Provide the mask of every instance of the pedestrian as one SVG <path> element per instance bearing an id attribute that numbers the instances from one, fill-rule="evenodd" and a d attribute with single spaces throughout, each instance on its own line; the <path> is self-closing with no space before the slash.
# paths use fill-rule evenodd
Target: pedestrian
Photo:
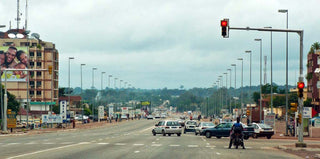
<path id="1" fill-rule="evenodd" d="M 198 117 L 198 121 L 202 120 L 201 119 L 201 115 L 199 113 Z"/>
<path id="2" fill-rule="evenodd" d="M 72 122 L 73 124 L 73 130 L 75 127 L 75 120 L 74 118 Z"/>

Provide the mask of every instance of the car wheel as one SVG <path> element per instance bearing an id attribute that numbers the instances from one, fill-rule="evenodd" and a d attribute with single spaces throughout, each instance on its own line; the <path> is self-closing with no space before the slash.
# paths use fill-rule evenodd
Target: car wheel
<path id="1" fill-rule="evenodd" d="M 244 136 L 244 139 L 247 140 L 249 139 L 249 136 Z"/>
<path id="2" fill-rule="evenodd" d="M 197 137 L 198 134 L 195 130 L 195 134 Z"/>
<path id="3" fill-rule="evenodd" d="M 266 139 L 271 139 L 271 135 L 270 135 L 266 137 L 268 138 Z"/>
<path id="4" fill-rule="evenodd" d="M 167 136 L 166 135 L 164 131 L 163 129 L 162 132 L 163 136 Z"/>
<path id="5" fill-rule="evenodd" d="M 177 136 L 181 136 L 181 133 L 178 133 Z"/>
<path id="6" fill-rule="evenodd" d="M 210 132 L 206 132 L 205 134 L 206 138 L 211 138 L 211 133 Z"/>
<path id="7" fill-rule="evenodd" d="M 258 138 L 258 135 L 257 134 L 253 134 L 253 138 Z"/>
<path id="8" fill-rule="evenodd" d="M 154 137 L 155 135 L 156 137 L 156 134 L 154 130 L 152 132 Z"/>
<path id="9" fill-rule="evenodd" d="M 171 136 L 171 134 L 168 134 L 168 136 Z"/>
<path id="10" fill-rule="evenodd" d="M 222 137 L 220 136 L 216 136 L 216 138 L 220 139 Z"/>
<path id="11" fill-rule="evenodd" d="M 186 134 L 186 130 L 184 128 L 184 134 Z"/>

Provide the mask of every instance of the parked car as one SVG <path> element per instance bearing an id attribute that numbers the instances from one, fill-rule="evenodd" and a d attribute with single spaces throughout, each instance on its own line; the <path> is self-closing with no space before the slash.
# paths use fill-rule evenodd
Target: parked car
<path id="1" fill-rule="evenodd" d="M 224 137 L 228 137 L 230 136 L 230 132 L 232 127 L 234 123 L 232 122 L 228 122 L 224 123 L 221 123 L 216 126 L 213 128 L 208 128 L 203 131 L 203 133 L 206 137 L 207 138 L 211 138 L 212 136 L 216 136 L 218 138 Z M 251 135 L 252 137 L 253 131 L 254 133 L 253 128 L 252 126 L 246 126 L 246 125 L 241 123 L 244 129 L 243 130 L 244 139 L 248 140 Z"/>
<path id="2" fill-rule="evenodd" d="M 212 128 L 216 126 L 211 122 L 200 122 L 195 128 L 195 135 L 201 134 L 199 135 L 204 135 L 203 132 L 204 130 L 208 128 Z"/>
<path id="3" fill-rule="evenodd" d="M 161 118 L 160 114 L 156 114 L 155 117 L 155 119 L 157 119 Z"/>
<path id="4" fill-rule="evenodd" d="M 254 138 L 263 137 L 267 137 L 267 139 L 269 139 L 274 135 L 274 131 L 272 127 L 266 124 L 256 123 L 252 123 L 252 125 L 254 128 L 254 132 L 253 136 Z"/>
<path id="5" fill-rule="evenodd" d="M 172 135 L 170 134 L 177 134 L 177 136 L 181 136 L 182 130 L 182 126 L 177 122 L 179 121 L 169 120 L 162 120 L 164 121 L 159 121 L 155 126 L 155 127 L 152 131 L 152 133 L 155 137 L 157 133 L 158 134 L 163 134 L 161 135 L 166 136 L 167 133 L 169 137 L 170 136 Z"/>
<path id="6" fill-rule="evenodd" d="M 153 115 L 148 115 L 147 117 L 148 121 L 149 119 L 153 120 L 154 119 Z"/>
<path id="7" fill-rule="evenodd" d="M 188 120 L 190 121 L 186 121 L 185 124 L 184 133 L 189 132 L 194 132 L 195 130 L 195 128 L 197 124 L 197 122 L 192 120 Z"/>

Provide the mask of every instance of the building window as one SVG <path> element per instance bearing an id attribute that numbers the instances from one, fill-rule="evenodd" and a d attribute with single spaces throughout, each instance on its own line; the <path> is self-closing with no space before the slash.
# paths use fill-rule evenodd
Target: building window
<path id="1" fill-rule="evenodd" d="M 37 62 L 37 67 L 41 67 L 41 62 Z"/>
<path id="2" fill-rule="evenodd" d="M 35 85 L 33 84 L 35 84 L 34 81 L 30 81 L 29 83 L 31 88 L 34 88 Z"/>
<path id="3" fill-rule="evenodd" d="M 34 91 L 29 91 L 29 93 L 30 95 L 34 95 Z"/>
<path id="4" fill-rule="evenodd" d="M 42 83 L 41 81 L 37 81 L 37 88 L 41 87 Z"/>
<path id="5" fill-rule="evenodd" d="M 42 72 L 38 71 L 37 72 L 37 76 L 41 76 L 42 74 Z"/>
<path id="6" fill-rule="evenodd" d="M 31 68 L 34 67 L 34 62 L 30 62 L 30 66 Z"/>
<path id="7" fill-rule="evenodd" d="M 41 57 L 42 55 L 40 51 L 37 51 L 37 57 Z"/>
<path id="8" fill-rule="evenodd" d="M 37 91 L 37 95 L 41 95 L 41 91 Z"/>
<path id="9" fill-rule="evenodd" d="M 34 72 L 32 71 L 30 71 L 30 73 L 31 79 L 34 75 Z"/>
<path id="10" fill-rule="evenodd" d="M 29 53 L 30 57 L 34 57 L 34 52 L 31 52 Z"/>

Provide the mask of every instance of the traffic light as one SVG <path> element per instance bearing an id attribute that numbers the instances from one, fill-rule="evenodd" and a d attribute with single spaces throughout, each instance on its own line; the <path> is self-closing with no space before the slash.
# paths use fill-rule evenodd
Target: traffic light
<path id="1" fill-rule="evenodd" d="M 52 66 L 50 64 L 48 67 L 48 71 L 51 76 L 52 73 Z"/>
<path id="2" fill-rule="evenodd" d="M 298 93 L 298 97 L 303 97 L 303 90 L 305 86 L 304 82 L 299 82 L 297 83 Z"/>
<path id="3" fill-rule="evenodd" d="M 294 112 L 298 111 L 297 110 L 298 104 L 296 103 L 290 103 L 291 107 L 290 110 Z"/>
<path id="4" fill-rule="evenodd" d="M 250 110 L 247 110 L 246 113 L 247 116 L 250 116 Z"/>
<path id="5" fill-rule="evenodd" d="M 229 19 L 225 19 L 221 20 L 221 23 L 222 35 L 224 38 L 228 38 L 229 36 L 228 32 L 229 30 Z"/>
<path id="6" fill-rule="evenodd" d="M 302 116 L 300 112 L 298 115 L 297 123 L 298 122 L 300 125 L 302 122 Z"/>

